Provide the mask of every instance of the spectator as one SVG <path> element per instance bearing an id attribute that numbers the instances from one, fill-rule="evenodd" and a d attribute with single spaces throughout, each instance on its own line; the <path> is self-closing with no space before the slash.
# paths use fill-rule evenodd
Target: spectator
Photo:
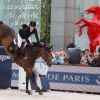
<path id="1" fill-rule="evenodd" d="M 94 56 L 91 52 L 88 56 L 87 61 L 88 59 L 91 63 L 93 61 L 94 57 Z"/>
<path id="2" fill-rule="evenodd" d="M 94 58 L 92 61 L 89 59 L 87 60 L 89 65 L 95 67 L 100 67 L 100 53 L 95 53 Z"/>
<path id="3" fill-rule="evenodd" d="M 87 64 L 87 59 L 85 55 L 85 51 L 82 51 L 81 54 L 81 62 L 79 63 L 83 64 Z"/>
<path id="4" fill-rule="evenodd" d="M 54 58 L 55 56 L 54 52 L 53 51 L 53 44 L 52 47 L 50 49 L 51 58 Z"/>
<path id="5" fill-rule="evenodd" d="M 61 51 L 60 49 L 60 55 L 63 59 L 66 64 L 68 62 L 67 55 L 64 50 L 63 48 Z"/>
<path id="6" fill-rule="evenodd" d="M 99 40 L 99 44 L 96 48 L 96 52 L 99 52 L 100 54 L 100 42 Z"/>
<path id="7" fill-rule="evenodd" d="M 86 50 L 81 52 L 81 62 L 79 63 L 83 64 L 87 64 L 87 60 L 89 55 L 89 50 L 87 48 Z"/>
<path id="8" fill-rule="evenodd" d="M 68 49 L 69 48 L 75 48 L 76 46 L 75 47 L 75 42 L 73 38 L 70 40 L 70 43 L 67 47 L 67 51 Z"/>
<path id="9" fill-rule="evenodd" d="M 100 48 L 99 46 L 98 52 L 100 53 Z"/>
<path id="10" fill-rule="evenodd" d="M 89 53 L 89 49 L 85 49 L 85 54 L 87 57 Z"/>
<path id="11" fill-rule="evenodd" d="M 56 51 L 55 54 L 55 56 L 52 61 L 54 64 L 64 64 L 64 59 L 60 56 L 60 52 Z"/>

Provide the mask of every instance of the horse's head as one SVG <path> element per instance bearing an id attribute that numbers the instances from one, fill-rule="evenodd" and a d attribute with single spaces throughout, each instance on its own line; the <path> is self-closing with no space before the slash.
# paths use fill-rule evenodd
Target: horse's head
<path id="1" fill-rule="evenodd" d="M 90 7 L 85 10 L 86 13 L 89 14 L 91 13 L 100 15 L 100 7 L 98 6 L 92 6 L 94 7 Z"/>
<path id="2" fill-rule="evenodd" d="M 46 61 L 49 66 L 51 66 L 52 62 L 51 58 L 52 60 L 50 50 L 52 47 L 52 46 L 49 47 L 43 47 L 42 49 L 42 53 L 41 54 L 42 58 Z"/>

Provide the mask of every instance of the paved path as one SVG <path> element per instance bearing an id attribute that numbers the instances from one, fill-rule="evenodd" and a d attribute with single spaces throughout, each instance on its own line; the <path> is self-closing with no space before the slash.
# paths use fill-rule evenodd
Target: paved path
<path id="1" fill-rule="evenodd" d="M 52 91 L 48 92 L 45 92 L 44 95 L 40 96 L 39 94 L 38 96 L 38 93 L 33 92 L 33 95 L 27 95 L 24 91 L 14 90 L 0 90 L 0 100 L 100 100 L 100 95 L 87 94 L 75 93 L 61 92 Z"/>

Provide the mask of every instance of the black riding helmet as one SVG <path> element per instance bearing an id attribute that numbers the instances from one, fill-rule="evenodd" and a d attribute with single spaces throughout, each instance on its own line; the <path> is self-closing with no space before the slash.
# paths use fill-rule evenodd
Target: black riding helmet
<path id="1" fill-rule="evenodd" d="M 34 27 L 35 25 L 36 27 L 36 22 L 34 21 L 30 21 L 30 24 L 29 25 Z"/>

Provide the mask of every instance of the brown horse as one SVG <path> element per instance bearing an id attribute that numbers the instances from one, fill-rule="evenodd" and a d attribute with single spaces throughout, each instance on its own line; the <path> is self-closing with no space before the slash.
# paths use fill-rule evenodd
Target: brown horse
<path id="1" fill-rule="evenodd" d="M 31 78 L 30 79 L 36 84 L 35 79 L 33 79 L 33 74 L 32 69 L 34 65 L 35 61 L 38 57 L 42 57 L 46 62 L 48 62 L 49 65 L 50 63 L 51 58 L 48 48 L 46 46 L 42 47 L 44 46 L 37 45 L 29 46 L 27 45 L 24 51 L 25 51 L 25 55 L 27 57 L 24 57 L 24 56 L 19 54 L 19 56 L 15 61 L 15 63 L 19 65 L 20 66 L 25 70 L 27 79 Z M 13 41 L 15 37 L 16 37 L 15 32 L 12 28 L 2 22 L 0 22 L 0 44 L 4 46 L 4 48 L 8 55 L 10 55 L 13 60 L 15 56 L 15 52 L 16 52 L 15 50 L 16 46 Z M 41 94 L 41 92 L 39 88 L 38 87 L 37 85 L 37 87 L 38 89 L 40 94 Z M 28 89 L 25 91 L 28 92 Z"/>

